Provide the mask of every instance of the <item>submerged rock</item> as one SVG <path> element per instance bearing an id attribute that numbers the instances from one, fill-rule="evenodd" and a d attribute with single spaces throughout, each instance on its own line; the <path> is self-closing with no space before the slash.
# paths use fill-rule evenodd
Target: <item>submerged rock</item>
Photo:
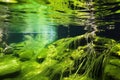
<path id="1" fill-rule="evenodd" d="M 1 76 L 14 73 L 15 72 L 20 71 L 21 67 L 20 69 L 20 64 L 19 60 L 14 57 L 8 56 L 3 56 L 5 57 L 1 57 L 0 60 L 0 76 Z"/>
<path id="2" fill-rule="evenodd" d="M 33 51 L 27 50 L 22 52 L 21 52 L 18 54 L 21 60 L 24 61 L 32 59 L 34 56 L 35 55 Z"/>
<path id="3" fill-rule="evenodd" d="M 120 43 L 116 43 L 114 46 L 114 47 L 111 48 L 111 53 L 106 64 L 104 72 L 105 78 L 105 80 L 111 80 L 109 79 L 116 80 L 120 80 L 120 54 L 119 56 L 120 48 Z"/>
<path id="4" fill-rule="evenodd" d="M 96 36 L 93 42 L 93 48 L 92 46 L 93 51 L 90 52 L 90 46 L 86 44 L 87 42 L 85 44 L 81 44 L 86 41 L 82 41 L 85 40 L 85 36 L 83 35 L 81 36 L 74 37 L 68 38 L 64 38 L 57 41 L 51 44 L 47 47 L 42 50 L 34 52 L 34 50 L 30 50 L 28 45 L 27 48 L 29 49 L 23 48 L 18 48 L 16 45 L 16 50 L 11 56 L 14 56 L 14 58 L 10 57 L 10 54 L 6 55 L 0 59 L 0 76 L 4 76 L 8 74 L 11 74 L 15 72 L 20 71 L 20 73 L 16 76 L 13 77 L 15 78 L 6 78 L 4 79 L 13 80 L 74 80 L 104 80 L 110 80 L 111 77 L 114 80 L 119 80 L 119 73 L 116 71 L 119 71 L 120 65 L 119 54 L 120 50 L 119 43 L 115 42 L 114 40 L 105 38 L 99 37 Z M 14 54 L 18 54 L 18 56 L 15 57 L 14 55 Z"/>
<path id="5" fill-rule="evenodd" d="M 7 46 L 3 51 L 4 54 L 12 54 L 13 52 L 13 48 L 9 46 Z"/>
<path id="6" fill-rule="evenodd" d="M 105 73 L 105 80 L 120 80 L 120 66 L 109 64 L 107 64 L 105 68 L 104 75 Z M 119 59 L 119 61 L 120 61 L 120 60 Z M 116 63 L 117 63 L 117 62 L 116 61 Z"/>

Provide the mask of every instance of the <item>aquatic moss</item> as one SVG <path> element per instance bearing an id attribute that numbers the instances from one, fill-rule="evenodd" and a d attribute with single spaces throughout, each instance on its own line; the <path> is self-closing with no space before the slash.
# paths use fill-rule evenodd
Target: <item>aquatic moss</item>
<path id="1" fill-rule="evenodd" d="M 115 65 L 112 65 L 108 64 L 105 68 L 105 76 L 106 76 L 105 80 L 113 79 L 114 80 L 120 80 L 120 72 L 119 74 L 120 70 L 120 67 Z M 116 61 L 116 63 L 117 63 L 117 62 Z"/>
<path id="2" fill-rule="evenodd" d="M 34 50 L 31 46 L 27 46 L 30 44 L 31 45 L 32 40 L 27 42 L 24 42 L 12 45 L 15 51 L 16 52 L 12 53 L 14 55 L 9 54 L 5 54 L 6 60 L 8 63 L 4 62 L 2 63 L 5 63 L 0 65 L 3 66 L 10 64 L 9 63 L 9 60 L 10 58 L 7 59 L 6 55 L 10 56 L 10 55 L 15 57 L 19 59 L 20 64 L 21 68 L 18 70 L 20 71 L 19 75 L 18 75 L 13 78 L 7 78 L 5 79 L 14 80 L 37 80 L 41 79 L 46 80 L 102 80 L 106 79 L 106 80 L 110 77 L 108 76 L 115 78 L 115 79 L 119 79 L 119 77 L 114 74 L 119 74 L 116 72 L 119 68 L 119 59 L 116 59 L 120 56 L 118 55 L 114 55 L 112 54 L 117 54 L 120 48 L 119 47 L 119 43 L 116 42 L 112 39 L 104 38 L 96 36 L 96 37 L 93 42 L 94 44 L 93 49 L 96 51 L 93 53 L 88 53 L 88 47 L 87 43 L 82 43 L 85 39 L 85 35 L 81 35 L 81 36 L 65 38 L 59 40 L 55 42 L 54 42 L 41 50 L 38 49 L 40 48 L 34 48 L 38 51 L 36 51 L 37 55 L 33 54 Z M 5 74 L 8 74 L 9 72 L 10 71 L 6 69 Z M 25 59 L 23 58 L 30 58 L 27 60 L 22 60 L 20 59 Z M 8 68 L 12 66 L 15 64 L 11 64 Z M 18 56 L 15 56 L 15 54 L 18 54 Z M 114 70 L 112 71 L 108 70 L 110 69 Z M 33 60 L 32 58 L 33 56 Z"/>
<path id="3" fill-rule="evenodd" d="M 20 62 L 17 58 L 9 56 L 2 56 L 4 57 L 0 57 L 0 77 L 4 75 L 10 74 L 21 70 L 20 66 Z"/>

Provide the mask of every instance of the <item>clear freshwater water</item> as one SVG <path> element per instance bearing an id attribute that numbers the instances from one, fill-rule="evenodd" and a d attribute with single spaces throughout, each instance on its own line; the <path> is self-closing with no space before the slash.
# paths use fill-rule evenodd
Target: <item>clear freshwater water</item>
<path id="1" fill-rule="evenodd" d="M 86 9 L 84 5 L 79 6 L 79 2 L 77 7 L 77 5 L 73 5 L 74 3 L 74 1 L 68 1 L 69 4 L 65 3 L 62 5 L 67 4 L 68 9 L 72 10 L 71 11 L 71 13 L 67 13 L 63 8 L 63 10 L 59 10 L 64 7 L 64 6 L 54 9 L 54 7 L 53 5 L 51 9 L 49 6 L 51 4 L 47 4 L 47 1 L 45 6 L 43 3 L 41 5 L 39 1 L 24 1 L 24 0 L 20 2 L 19 0 L 18 3 L 14 3 L 14 0 L 10 3 L 9 1 L 7 2 L 3 0 L 2 2 L 1 0 L 0 11 L 0 17 L 1 15 L 0 22 L 0 26 L 1 28 L 5 28 L 7 32 L 6 33 L 10 34 L 10 38 L 11 40 L 12 36 L 16 36 L 17 37 L 16 35 L 21 36 L 24 34 L 43 34 L 44 32 L 45 36 L 47 34 L 51 34 L 49 35 L 54 36 L 53 41 L 56 37 L 57 38 L 67 37 L 68 35 L 73 36 L 84 34 L 86 31 L 84 29 L 86 23 L 89 16 L 89 10 Z M 99 27 L 97 27 L 99 31 L 98 34 L 99 35 L 116 39 L 117 40 L 119 40 L 119 29 L 120 31 L 119 24 L 119 1 L 106 1 L 108 2 L 98 0 L 94 6 L 95 9 L 94 14 L 95 20 L 95 24 Z M 16 42 L 15 39 L 14 41 Z M 55 7 L 57 7 L 56 5 Z M 54 15 L 55 13 L 55 17 Z"/>
<path id="2" fill-rule="evenodd" d="M 60 66 L 59 68 L 59 65 L 68 65 L 65 63 L 59 64 L 59 62 L 57 66 L 57 64 L 54 60 L 50 59 L 47 62 L 49 63 L 44 62 L 43 67 L 40 67 L 43 64 L 38 65 L 37 63 L 34 63 L 34 59 L 38 60 L 38 62 L 44 61 L 45 60 L 43 59 L 48 60 L 42 56 L 46 55 L 51 56 L 47 53 L 52 53 L 52 49 L 54 52 L 54 48 L 59 50 L 55 52 L 61 52 L 59 55 L 61 55 L 61 61 L 62 56 L 66 57 L 66 59 L 68 59 L 67 55 L 62 54 L 62 50 L 64 50 L 64 49 L 69 52 L 69 49 L 65 49 L 68 48 L 63 44 L 59 42 L 57 42 L 53 44 L 57 45 L 61 44 L 63 48 L 52 46 L 48 47 L 48 45 L 58 40 L 66 38 L 70 38 L 86 34 L 87 39 L 86 37 L 82 43 L 82 45 L 88 43 L 88 49 L 83 49 L 88 53 L 94 53 L 94 46 L 91 44 L 95 41 L 91 39 L 96 37 L 97 36 L 105 38 L 112 39 L 117 42 L 119 42 L 120 38 L 120 1 L 118 0 L 92 0 L 56 0 L 4 0 L 0 0 L 0 40 L 1 54 L 11 56 L 7 53 L 14 53 L 12 54 L 18 57 L 23 65 L 20 73 L 14 73 L 17 74 L 13 77 L 8 76 L 9 70 L 10 68 L 6 69 L 5 67 L 6 72 L 2 71 L 0 73 L 0 77 L 4 80 L 89 80 L 88 74 L 86 79 L 86 75 L 82 78 L 77 74 L 75 74 L 80 72 L 80 74 L 81 74 L 85 72 L 83 67 L 81 71 L 79 71 L 79 64 L 85 63 L 84 62 L 84 60 L 80 62 L 76 63 L 78 67 L 74 69 L 69 71 L 70 67 L 66 69 L 65 73 L 64 71 L 64 67 L 66 66 Z M 109 71 L 110 75 L 107 75 L 107 78 L 103 79 L 102 78 L 98 79 L 98 78 L 92 76 L 92 80 L 120 80 L 120 78 L 117 76 L 114 77 L 114 74 L 117 74 L 113 68 L 113 75 Z M 30 68 L 36 69 L 32 71 L 31 70 L 27 70 L 24 65 L 26 60 L 30 63 L 26 63 L 26 65 L 34 65 Z M 30 55 L 29 54 L 33 56 L 34 53 L 35 57 L 31 62 L 31 57 L 25 57 Z M 6 50 L 8 46 L 12 47 L 14 51 L 12 51 L 8 49 L 8 52 Z M 48 52 L 43 53 L 46 47 L 50 48 L 51 50 L 50 51 L 48 48 Z M 100 41 L 100 45 L 108 44 L 108 43 Z M 74 43 L 74 46 L 79 45 L 78 41 Z M 103 74 L 100 71 L 100 74 L 95 74 L 95 76 L 99 76 Z M 70 44 L 70 52 L 75 49 L 71 48 L 71 44 Z M 75 60 L 73 61 L 77 61 L 70 57 L 70 60 L 70 61 Z M 53 64 L 57 70 L 54 71 Z M 59 75 L 59 70 L 63 70 Z M 52 56 L 57 55 L 53 52 Z M 118 52 L 118 59 L 119 59 L 120 55 Z M 85 64 L 91 65 L 89 63 L 89 62 Z M 33 66 L 39 66 L 37 67 L 39 68 L 33 67 Z M 96 48 L 99 50 L 99 48 L 102 49 L 100 47 Z M 8 61 L 5 59 L 3 58 L 4 61 Z M 92 63 L 93 59 L 90 58 Z M 50 74 L 51 73 L 51 77 L 48 77 Z M 89 36 L 91 40 L 89 42 Z M 66 44 L 68 43 L 66 42 L 62 42 Z M 95 52 L 99 53 L 99 51 L 95 51 Z M 108 51 L 105 51 L 101 53 L 104 53 Z M 0 68 L 2 64 L 2 62 L 1 61 Z M 71 64 L 73 63 L 71 62 L 67 62 Z M 89 68 L 86 65 L 85 68 Z M 19 72 L 19 70 L 18 70 L 14 72 Z M 33 78 L 29 76 L 33 75 Z M 120 61 L 120 60 L 118 60 L 117 64 Z M 3 43 L 5 44 L 3 48 Z M 21 50 L 19 51 L 17 53 L 17 50 Z M 48 62 L 51 60 L 53 62 Z M 4 64 L 2 65 L 8 65 L 6 64 L 8 63 Z M 44 70 L 44 65 L 46 68 Z M 38 69 L 38 74 L 36 71 Z M 24 70 L 25 72 L 27 74 L 24 74 Z M 47 67 L 46 63 L 49 67 Z M 48 72 L 46 71 L 48 68 Z M 52 72 L 54 73 L 56 74 L 52 74 Z M 73 57 L 74 54 L 71 56 Z M 76 58 L 78 57 L 75 57 L 77 54 L 74 57 Z M 12 74 L 11 70 L 10 73 Z M 22 47 L 24 48 L 19 48 Z M 64 63 L 64 58 L 63 61 Z M 8 74 L 7 72 L 8 69 Z M 1 74 L 4 73 L 6 74 Z M 74 77 L 72 76 L 75 75 Z"/>

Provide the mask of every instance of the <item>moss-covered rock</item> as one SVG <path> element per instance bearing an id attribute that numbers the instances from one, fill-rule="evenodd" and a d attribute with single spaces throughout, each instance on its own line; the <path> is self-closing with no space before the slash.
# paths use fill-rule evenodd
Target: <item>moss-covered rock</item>
<path id="1" fill-rule="evenodd" d="M 111 80 L 109 79 L 116 80 L 120 80 L 120 72 L 119 74 L 120 70 L 120 57 L 119 59 L 120 56 L 119 55 L 115 55 L 117 54 L 117 50 L 116 53 L 115 52 L 113 56 L 113 52 L 112 54 L 108 59 L 106 64 L 104 72 L 105 78 L 105 80 Z"/>
<path id="2" fill-rule="evenodd" d="M 118 55 L 120 50 L 119 43 L 118 43 L 111 39 L 99 37 L 96 36 L 93 40 L 93 42 L 91 45 L 89 42 L 85 42 L 86 37 L 84 36 L 86 35 L 81 35 L 81 36 L 66 38 L 61 39 L 51 44 L 47 47 L 42 50 L 39 50 L 38 46 L 37 48 L 34 48 L 38 50 L 35 51 L 34 49 L 32 45 L 32 47 L 24 44 L 25 42 L 17 44 L 18 45 L 14 44 L 16 46 L 13 46 L 14 50 L 14 51 L 13 55 L 7 54 L 5 54 L 4 58 L 1 58 L 0 60 L 4 59 L 2 60 L 4 61 L 0 64 L 2 68 L 0 69 L 4 69 L 3 68 L 2 66 L 4 66 L 8 65 L 9 67 L 4 68 L 5 72 L 1 70 L 1 76 L 18 71 L 20 71 L 19 75 L 14 77 L 15 78 L 6 78 L 4 79 L 13 80 L 103 80 L 101 79 L 109 80 L 109 77 L 112 77 L 113 79 L 117 79 L 119 80 L 119 73 L 115 71 L 118 71 L 120 64 L 119 66 L 120 61 L 119 59 L 119 55 Z M 10 58 L 8 57 L 13 56 L 17 58 Z M 18 61 L 19 65 L 19 66 L 17 66 L 17 61 Z M 16 53 L 19 56 L 15 56 Z M 18 59 L 19 59 L 21 60 L 19 62 Z M 21 64 L 21 68 L 20 69 L 20 64 Z M 16 63 L 12 63 L 15 61 Z M 11 63 L 13 64 L 8 64 Z M 18 67 L 14 67 L 15 66 L 16 66 Z M 12 68 L 12 72 L 11 70 Z"/>
<path id="3" fill-rule="evenodd" d="M 111 80 L 109 79 L 116 80 L 120 80 L 120 66 L 119 66 L 108 64 L 107 66 L 106 64 L 104 75 L 105 73 L 105 80 Z M 120 60 L 119 59 L 119 61 L 120 61 Z"/>
<path id="4" fill-rule="evenodd" d="M 42 69 L 40 68 L 40 64 L 34 61 L 24 61 L 26 62 L 22 62 L 21 65 L 22 65 L 21 68 L 21 73 L 17 78 L 17 79 L 22 80 L 33 80 L 30 78 L 32 78 L 40 73 Z"/>
<path id="5" fill-rule="evenodd" d="M 2 57 L 0 59 L 0 76 L 1 76 L 13 73 L 19 71 L 20 71 L 21 67 L 20 69 L 20 64 L 19 60 L 14 57 L 6 56 Z"/>
<path id="6" fill-rule="evenodd" d="M 102 72 L 103 71 L 102 68 L 104 67 L 102 67 L 105 63 L 103 61 L 105 57 L 105 55 L 109 55 L 111 52 L 111 47 L 113 47 L 116 42 L 114 40 L 106 38 L 98 37 L 96 35 L 96 37 L 93 42 L 93 50 L 95 50 L 94 53 L 90 53 L 86 52 L 89 50 L 87 43 L 83 43 L 85 39 L 85 36 L 84 35 L 75 37 L 67 38 L 66 38 L 59 40 L 48 46 L 48 48 L 41 51 L 41 53 L 45 53 L 46 55 L 46 59 L 48 60 L 52 60 L 52 61 L 56 60 L 58 62 L 54 63 L 54 66 L 50 66 L 49 69 L 52 70 L 51 72 L 55 74 L 50 74 L 53 75 L 53 80 L 54 78 L 55 80 L 54 76 L 57 74 L 58 74 L 60 79 L 60 76 L 64 77 L 68 77 L 64 79 L 70 79 L 69 76 L 73 74 L 78 74 L 82 75 L 84 73 L 88 73 L 85 76 L 89 74 L 88 78 L 90 77 L 96 79 L 96 77 L 101 78 L 97 76 L 101 76 L 103 75 Z M 40 59 L 41 54 L 39 54 L 38 58 Z M 81 78 L 81 79 L 86 80 L 87 78 L 83 77 L 85 78 Z M 89 59 L 87 62 L 87 58 L 89 58 L 92 60 L 90 61 Z M 86 67 L 87 66 L 91 69 L 86 69 Z M 50 72 L 49 70 L 47 71 Z M 91 61 L 93 60 L 93 62 Z M 77 80 L 77 78 L 75 79 Z M 90 55 L 91 54 L 93 55 Z M 95 58 L 92 58 L 93 57 Z M 101 72 L 98 72 L 99 71 Z"/>
<path id="7" fill-rule="evenodd" d="M 35 55 L 33 51 L 27 50 L 25 51 L 24 51 L 18 54 L 20 58 L 22 61 L 29 60 L 35 57 L 33 56 Z"/>
<path id="8" fill-rule="evenodd" d="M 13 49 L 12 47 L 8 46 L 3 50 L 4 55 L 5 54 L 12 54 L 14 50 Z"/>

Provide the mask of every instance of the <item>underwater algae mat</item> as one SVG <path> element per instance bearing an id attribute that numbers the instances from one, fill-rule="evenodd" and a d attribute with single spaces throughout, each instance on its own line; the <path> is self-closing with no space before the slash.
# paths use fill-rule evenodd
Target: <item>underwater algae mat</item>
<path id="1" fill-rule="evenodd" d="M 23 42 L 15 44 L 11 44 L 10 46 L 11 48 L 3 52 L 3 50 L 1 47 L 0 60 L 0 80 L 120 80 L 120 54 L 120 43 L 115 41 L 116 40 L 100 37 L 96 36 L 93 40 L 93 42 L 92 44 L 87 44 L 89 43 L 89 38 L 87 43 L 86 41 L 85 34 L 80 36 L 65 38 L 61 39 L 56 41 L 44 48 L 40 49 L 40 46 L 33 47 L 32 45 L 35 44 L 29 40 L 27 40 Z M 40 44 L 39 42 L 38 46 Z M 93 46 L 91 47 L 90 45 L 91 45 Z"/>

